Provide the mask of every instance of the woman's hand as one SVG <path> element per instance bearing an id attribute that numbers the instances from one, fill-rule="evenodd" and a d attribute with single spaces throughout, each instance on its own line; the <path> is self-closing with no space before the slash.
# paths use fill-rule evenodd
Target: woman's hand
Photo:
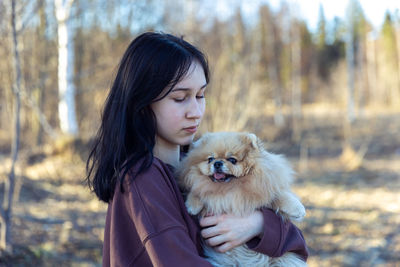
<path id="1" fill-rule="evenodd" d="M 264 221 L 263 216 L 261 211 L 256 211 L 245 217 L 229 214 L 207 216 L 201 219 L 199 223 L 204 228 L 201 232 L 202 237 L 205 239 L 206 244 L 212 247 L 217 251 L 222 253 L 230 250 L 245 243 L 251 239 L 263 233 Z"/>

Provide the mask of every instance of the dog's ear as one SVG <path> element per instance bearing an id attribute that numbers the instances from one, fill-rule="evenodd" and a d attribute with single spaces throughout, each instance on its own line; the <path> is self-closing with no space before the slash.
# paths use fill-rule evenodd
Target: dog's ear
<path id="1" fill-rule="evenodd" d="M 197 139 L 199 140 L 193 141 L 190 145 L 190 146 L 189 150 L 199 147 L 200 143 L 201 143 L 201 139 Z"/>
<path id="2" fill-rule="evenodd" d="M 205 142 L 210 134 L 211 133 L 206 132 L 208 133 L 203 134 L 200 138 L 190 144 L 190 146 L 189 150 L 194 149 L 192 148 L 196 148 L 200 146 L 201 146 L 202 143 Z"/>
<path id="3" fill-rule="evenodd" d="M 244 135 L 242 137 L 242 141 L 247 144 L 248 144 L 253 148 L 258 150 L 259 149 L 262 147 L 262 143 L 261 141 L 255 134 L 251 133 L 244 133 Z"/>

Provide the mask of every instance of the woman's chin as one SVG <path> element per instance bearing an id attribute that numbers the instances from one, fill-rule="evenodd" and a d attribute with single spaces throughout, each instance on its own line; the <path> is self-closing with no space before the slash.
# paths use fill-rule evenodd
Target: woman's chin
<path id="1" fill-rule="evenodd" d="M 180 143 L 181 147 L 182 146 L 190 145 L 193 141 L 194 137 L 194 133 L 193 135 L 189 136 L 188 137 L 183 139 Z"/>

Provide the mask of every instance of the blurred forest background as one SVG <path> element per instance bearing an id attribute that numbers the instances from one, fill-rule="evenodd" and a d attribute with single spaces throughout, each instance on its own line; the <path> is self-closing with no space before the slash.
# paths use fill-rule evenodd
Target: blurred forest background
<path id="1" fill-rule="evenodd" d="M 99 125 L 101 109 L 121 56 L 132 39 L 141 32 L 148 30 L 163 31 L 179 35 L 198 46 L 208 55 L 212 76 L 207 95 L 207 112 L 200 131 L 252 131 L 263 139 L 271 151 L 288 155 L 298 174 L 294 189 L 306 206 L 308 214 L 300 225 L 310 250 L 309 266 L 400 266 L 400 10 L 388 10 L 379 29 L 373 26 L 363 12 L 362 1 L 349 0 L 345 15 L 328 21 L 321 5 L 317 30 L 311 31 L 305 20 L 298 16 L 298 7 L 290 2 L 282 2 L 279 8 L 271 8 L 268 4 L 260 5 L 255 17 L 245 19 L 237 1 L 232 1 L 233 15 L 223 20 L 213 13 L 217 1 L 197 0 L 109 0 L 3 0 L 0 6 L 0 266 L 100 266 L 106 205 L 98 201 L 84 185 L 85 163 L 93 137 Z"/>

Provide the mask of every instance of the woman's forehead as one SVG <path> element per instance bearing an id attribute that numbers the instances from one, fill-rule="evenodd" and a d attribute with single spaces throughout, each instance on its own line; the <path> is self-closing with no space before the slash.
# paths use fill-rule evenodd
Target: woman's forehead
<path id="1" fill-rule="evenodd" d="M 172 90 L 172 91 L 181 90 L 181 89 L 186 90 L 188 89 L 197 90 L 204 88 L 207 84 L 206 77 L 205 79 L 204 71 L 202 67 L 198 62 L 194 61 L 190 66 L 185 76 L 176 84 Z"/>
<path id="2" fill-rule="evenodd" d="M 191 64 L 187 72 L 180 81 L 175 84 L 173 88 L 168 86 L 161 92 L 156 101 L 160 100 L 172 92 L 180 91 L 181 92 L 196 92 L 206 87 L 208 82 L 206 81 L 203 68 L 201 64 L 195 61 L 191 63 Z"/>

